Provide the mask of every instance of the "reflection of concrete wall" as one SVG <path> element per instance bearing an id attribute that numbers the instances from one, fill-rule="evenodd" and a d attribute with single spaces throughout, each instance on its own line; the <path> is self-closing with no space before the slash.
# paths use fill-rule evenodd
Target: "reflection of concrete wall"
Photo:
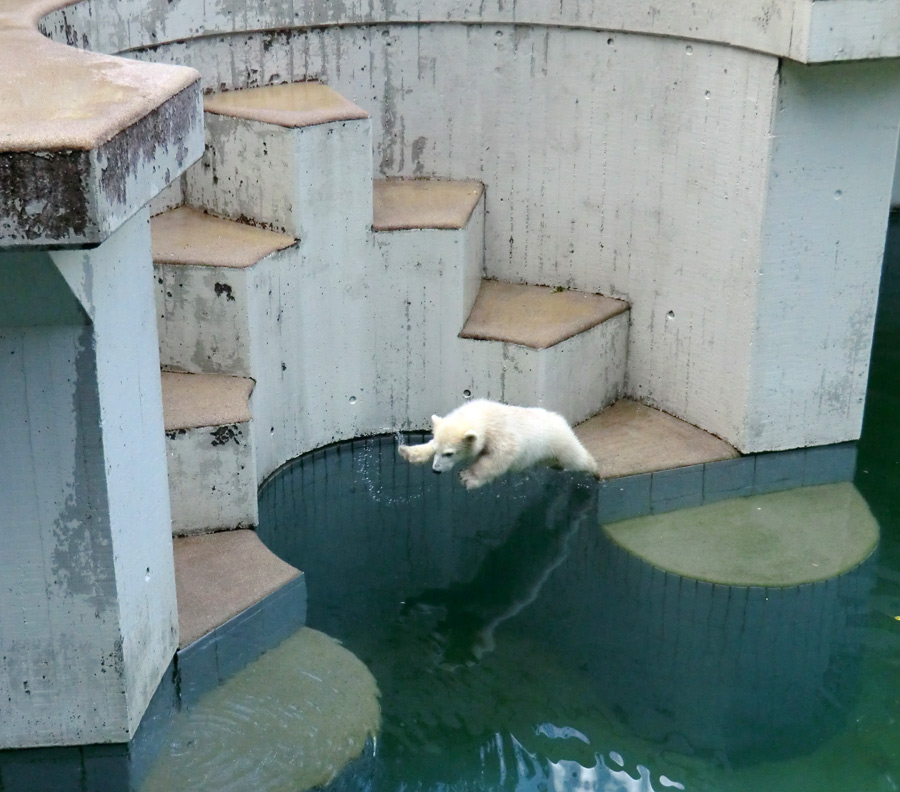
<path id="1" fill-rule="evenodd" d="M 780 589 L 714 585 L 670 574 L 653 567 L 597 534 L 592 540 L 582 533 L 579 538 L 602 549 L 585 553 L 601 562 L 591 570 L 587 591 L 604 606 L 582 611 L 560 634 L 561 640 L 587 659 L 605 702 L 636 732 L 680 752 L 723 753 L 733 762 L 786 757 L 811 749 L 840 725 L 855 694 L 865 607 L 874 578 L 874 556 L 846 574 L 822 582 Z M 559 607 L 574 601 L 573 590 L 558 583 L 549 593 L 562 598 Z M 582 589 L 577 602 L 588 598 Z"/>

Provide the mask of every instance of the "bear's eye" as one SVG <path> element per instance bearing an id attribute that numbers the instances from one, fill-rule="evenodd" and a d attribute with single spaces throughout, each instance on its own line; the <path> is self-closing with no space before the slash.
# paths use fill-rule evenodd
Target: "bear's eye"
<path id="1" fill-rule="evenodd" d="M 443 452 L 442 456 L 445 457 L 451 457 L 455 454 L 453 450 L 447 450 Z"/>

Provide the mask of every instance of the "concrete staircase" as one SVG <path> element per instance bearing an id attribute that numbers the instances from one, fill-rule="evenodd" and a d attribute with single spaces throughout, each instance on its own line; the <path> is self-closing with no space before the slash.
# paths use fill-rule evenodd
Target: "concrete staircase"
<path id="1" fill-rule="evenodd" d="M 565 288 L 501 282 L 485 278 L 484 225 L 488 192 L 476 181 L 373 179 L 370 121 L 365 111 L 326 86 L 312 82 L 225 92 L 205 98 L 207 145 L 202 160 L 187 172 L 169 209 L 153 218 L 162 366 L 169 371 L 164 384 L 174 423 L 167 429 L 175 533 L 188 535 L 255 524 L 255 486 L 285 461 L 336 439 L 428 425 L 431 413 L 444 413 L 473 395 L 554 409 L 574 424 L 592 419 L 580 432 L 601 461 L 609 457 L 608 439 L 617 435 L 628 445 L 634 436 L 617 430 L 626 402 L 607 420 L 594 419 L 624 395 L 630 308 L 624 301 Z M 733 457 L 734 449 L 685 424 L 645 408 L 637 420 L 652 426 L 644 457 L 653 457 L 654 437 L 661 431 L 679 439 L 664 466 Z M 251 400 L 242 407 L 247 420 L 222 422 L 215 411 L 245 391 Z M 652 468 L 655 462 L 624 460 L 608 468 L 612 476 Z M 252 379 L 252 392 L 228 378 Z M 191 423 L 173 418 L 191 412 Z"/>
<path id="2" fill-rule="evenodd" d="M 364 110 L 320 83 L 300 83 L 210 95 L 205 99 L 207 144 L 203 157 L 165 196 L 152 224 L 171 502 L 175 537 L 253 527 L 257 521 L 256 493 L 259 482 L 289 459 L 340 438 L 428 426 L 431 413 L 444 413 L 472 396 L 549 407 L 576 423 L 600 414 L 624 394 L 630 308 L 624 301 L 562 288 L 500 282 L 485 278 L 484 231 L 487 193 L 476 181 L 373 179 L 370 120 Z M 609 455 L 610 422 L 593 420 L 581 434 L 602 460 Z M 176 562 L 187 568 L 202 562 L 187 539 L 176 539 Z M 733 456 L 733 448 L 724 445 L 701 453 L 698 461 Z M 233 618 L 236 605 L 224 587 L 219 596 L 230 603 L 220 622 Z M 185 593 L 179 608 L 210 610 Z M 223 554 L 238 546 L 222 538 Z"/>

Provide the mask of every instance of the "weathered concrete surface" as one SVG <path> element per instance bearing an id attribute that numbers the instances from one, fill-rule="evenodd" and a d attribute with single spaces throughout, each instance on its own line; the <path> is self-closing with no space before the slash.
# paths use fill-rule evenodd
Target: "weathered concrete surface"
<path id="1" fill-rule="evenodd" d="M 172 66 L 153 66 L 78 50 L 49 41 L 35 29 L 41 14 L 59 3 L 16 3 L 6 0 L 0 4 L 0 69 L 6 86 L 0 93 L 0 248 L 89 246 L 99 244 L 199 156 L 203 148 L 199 77 L 193 70 Z"/>
<path id="2" fill-rule="evenodd" d="M 791 360 L 804 360 L 802 370 L 848 368 L 848 387 L 814 419 L 815 401 L 808 392 L 775 408 L 778 427 L 765 428 L 766 403 L 777 398 L 756 373 L 772 363 L 771 344 L 754 348 L 755 330 L 772 300 L 792 300 L 796 325 L 813 324 L 822 304 L 834 304 L 842 315 L 864 317 L 847 330 L 847 347 L 868 348 L 873 284 L 870 264 L 882 245 L 886 215 L 883 177 L 892 170 L 898 125 L 896 102 L 885 101 L 900 85 L 890 61 L 792 68 L 767 55 L 678 39 L 515 25 L 436 24 L 308 30 L 258 37 L 224 55 L 229 37 L 156 49 L 154 57 L 181 59 L 197 67 L 210 84 L 243 85 L 286 79 L 323 79 L 372 113 L 376 169 L 386 176 L 479 179 L 486 185 L 485 269 L 490 278 L 519 282 L 555 284 L 627 299 L 633 305 L 626 392 L 727 439 L 744 451 L 836 442 L 858 436 L 859 382 L 865 379 L 861 358 L 822 344 L 821 332 L 779 334 L 776 365 L 791 369 Z M 829 201 L 811 205 L 793 195 L 770 205 L 782 192 L 769 190 L 786 167 L 803 176 L 795 184 L 832 181 L 837 173 L 825 160 L 880 187 L 876 190 L 831 188 Z M 784 268 L 779 259 L 793 227 L 817 242 L 789 255 L 814 275 L 797 288 L 769 277 Z M 788 155 L 776 130 L 803 114 L 807 128 Z M 841 132 L 844 98 L 853 108 L 854 128 L 869 141 L 865 153 Z M 867 282 L 863 289 L 840 288 L 853 277 Z M 804 73 L 811 91 L 793 91 Z M 820 293 L 813 299 L 802 297 L 814 281 Z M 479 85 L 479 102 L 473 105 L 470 85 Z"/>
<path id="3" fill-rule="evenodd" d="M 601 476 L 611 478 L 674 468 L 737 457 L 737 451 L 722 440 L 678 419 L 657 410 L 623 398 L 615 404 L 575 427 L 575 433 L 599 463 Z"/>
<path id="4" fill-rule="evenodd" d="M 253 428 L 248 402 L 254 383 L 250 379 L 214 374 L 187 374 L 162 372 L 162 385 L 172 534 L 179 535 L 254 526 L 257 522 L 257 470 Z"/>
<path id="5" fill-rule="evenodd" d="M 734 6 L 724 6 L 716 0 L 678 0 L 661 4 L 614 0 L 576 0 L 567 4 L 537 0 L 491 0 L 474 5 L 460 0 L 385 0 L 344 2 L 338 5 L 324 0 L 296 4 L 261 0 L 231 0 L 217 5 L 184 3 L 171 4 L 161 0 L 140 3 L 138 12 L 133 4 L 112 0 L 95 0 L 62 8 L 45 19 L 43 26 L 57 40 L 75 42 L 98 51 L 116 52 L 188 39 L 205 34 L 353 25 L 460 23 L 475 25 L 517 24 L 597 30 L 607 33 L 635 33 L 728 45 L 804 62 L 837 61 L 900 56 L 900 14 L 893 0 L 748 0 Z"/>
<path id="6" fill-rule="evenodd" d="M 149 224 L 145 209 L 93 252 L 0 254 L 0 272 L 11 279 L 2 290 L 17 306 L 0 320 L 0 427 L 5 440 L 0 451 L 0 489 L 6 496 L 0 522 L 6 549 L 0 556 L 0 612 L 5 614 L 0 639 L 0 697 L 4 702 L 0 728 L 0 743 L 4 748 L 127 741 L 132 735 L 177 645 L 177 622 L 152 293 L 150 289 Z"/>
<path id="7" fill-rule="evenodd" d="M 263 545 L 253 530 L 235 530 L 200 536 L 174 538 L 175 573 L 177 589 L 180 647 L 189 645 L 300 575 L 298 570 L 278 558 Z"/>
<path id="8" fill-rule="evenodd" d="M 884 165 L 895 159 L 899 116 L 900 61 L 805 67 L 785 62 L 780 72 L 777 113 L 772 118 L 773 130 L 753 322 L 747 409 L 741 433 L 731 438 L 744 452 L 828 444 L 860 437 L 892 182 L 892 170 Z"/>
<path id="9" fill-rule="evenodd" d="M 294 251 L 284 251 L 296 242 L 290 237 L 211 216 L 187 207 L 181 207 L 156 216 L 151 220 L 161 363 L 165 368 L 194 373 L 218 373 L 244 377 L 260 375 L 251 356 L 251 325 L 261 319 L 255 315 L 257 283 L 261 277 L 256 266 L 289 269 L 296 256 Z"/>

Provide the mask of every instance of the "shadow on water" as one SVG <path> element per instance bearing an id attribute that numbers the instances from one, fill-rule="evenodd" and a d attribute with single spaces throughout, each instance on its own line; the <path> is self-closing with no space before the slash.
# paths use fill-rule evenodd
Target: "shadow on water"
<path id="1" fill-rule="evenodd" d="M 541 469 L 505 478 L 481 490 L 465 491 L 454 476 L 439 476 L 399 461 L 394 437 L 378 437 L 334 446 L 297 459 L 271 479 L 261 492 L 260 536 L 272 550 L 307 573 L 310 625 L 342 640 L 373 671 L 382 692 L 383 726 L 372 776 L 356 782 L 372 790 L 422 789 L 657 790 L 671 788 L 725 788 L 707 785 L 709 768 L 732 772 L 736 767 L 806 754 L 822 744 L 844 724 L 856 693 L 866 603 L 875 570 L 874 558 L 833 581 L 781 589 L 713 585 L 662 572 L 612 543 L 595 521 L 597 490 L 590 478 Z"/>

